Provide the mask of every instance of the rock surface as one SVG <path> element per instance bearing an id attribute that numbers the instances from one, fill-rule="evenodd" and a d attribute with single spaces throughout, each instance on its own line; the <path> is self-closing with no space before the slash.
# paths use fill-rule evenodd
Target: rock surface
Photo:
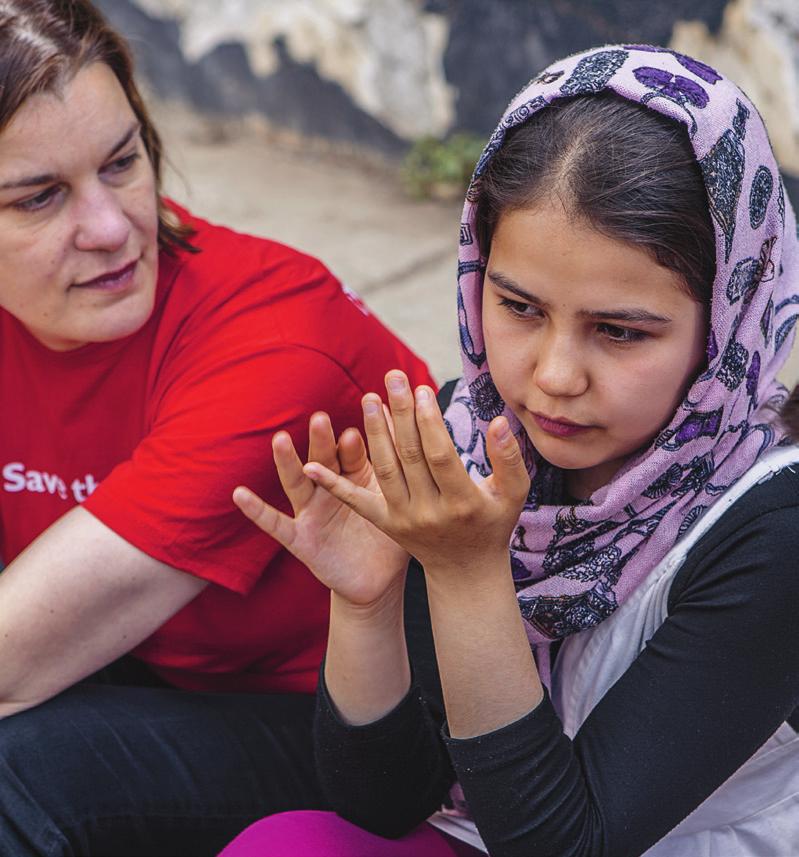
<path id="1" fill-rule="evenodd" d="M 642 4 L 636 0 L 551 0 L 539 3 L 494 0 L 311 0 L 96 0 L 112 22 L 130 37 L 143 74 L 160 96 L 184 100 L 200 109 L 231 115 L 259 114 L 278 127 L 396 155 L 422 135 L 442 136 L 459 129 L 487 135 L 510 96 L 537 71 L 559 57 L 598 44 L 629 41 L 668 44 L 720 68 L 742 84 L 766 118 L 784 168 L 799 176 L 799 2 L 795 0 L 673 0 L 668 4 Z"/>
<path id="2" fill-rule="evenodd" d="M 696 55 L 734 80 L 743 88 L 758 107 L 768 127 L 773 145 L 783 168 L 794 175 L 799 175 L 799 2 L 782 0 L 736 0 L 727 5 L 720 30 L 714 34 L 701 22 L 679 22 L 675 25 L 671 46 L 690 55 Z"/>

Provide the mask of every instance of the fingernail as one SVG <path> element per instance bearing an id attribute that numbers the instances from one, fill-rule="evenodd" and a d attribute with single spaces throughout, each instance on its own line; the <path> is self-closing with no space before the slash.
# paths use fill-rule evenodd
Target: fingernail
<path id="1" fill-rule="evenodd" d="M 504 417 L 498 422 L 497 429 L 497 439 L 500 445 L 506 446 L 512 439 L 512 435 L 508 421 Z"/>
<path id="2" fill-rule="evenodd" d="M 365 415 L 372 416 L 378 413 L 380 409 L 380 403 L 373 399 L 368 399 L 363 402 L 363 410 Z"/>
<path id="3" fill-rule="evenodd" d="M 432 398 L 430 389 L 426 387 L 418 387 L 415 392 L 416 400 L 418 404 L 429 404 Z"/>
<path id="4" fill-rule="evenodd" d="M 390 391 L 394 393 L 402 393 L 406 388 L 406 383 L 404 377 L 400 375 L 389 375 L 387 379 L 387 386 Z"/>

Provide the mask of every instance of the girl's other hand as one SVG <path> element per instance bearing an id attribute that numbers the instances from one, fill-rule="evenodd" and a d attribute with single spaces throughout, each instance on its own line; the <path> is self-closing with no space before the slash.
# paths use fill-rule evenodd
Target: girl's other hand
<path id="1" fill-rule="evenodd" d="M 273 438 L 273 454 L 281 484 L 292 506 L 294 518 L 284 514 L 265 502 L 249 489 L 241 486 L 235 489 L 232 498 L 241 511 L 266 533 L 274 538 L 310 569 L 321 582 L 353 605 L 368 606 L 377 603 L 407 567 L 408 557 L 406 551 L 366 520 L 308 478 L 288 433 L 279 431 Z M 379 495 L 379 488 L 360 433 L 354 427 L 343 432 L 337 445 L 329 416 L 319 411 L 310 418 L 308 459 L 346 484 L 369 495 Z"/>
<path id="2" fill-rule="evenodd" d="M 370 490 L 340 476 L 323 462 L 306 464 L 305 473 L 419 559 L 428 575 L 451 571 L 460 574 L 489 567 L 507 568 L 509 542 L 529 489 L 529 478 L 517 443 L 504 416 L 493 420 L 487 433 L 487 449 L 494 473 L 478 486 L 467 475 L 447 431 L 432 390 L 422 385 L 412 395 L 406 375 L 396 369 L 386 376 L 393 436 L 377 394 L 368 394 L 363 400 L 365 426 L 372 463 L 380 491 Z"/>

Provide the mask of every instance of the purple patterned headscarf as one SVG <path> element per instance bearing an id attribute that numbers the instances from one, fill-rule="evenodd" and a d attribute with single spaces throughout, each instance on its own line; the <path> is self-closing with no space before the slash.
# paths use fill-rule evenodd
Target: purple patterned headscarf
<path id="1" fill-rule="evenodd" d="M 734 481 L 747 471 L 765 450 L 783 440 L 773 418 L 786 393 L 774 378 L 789 353 L 799 312 L 799 261 L 795 221 L 762 120 L 753 105 L 739 89 L 708 66 L 679 53 L 651 46 L 608 46 L 560 60 L 533 79 L 510 103 L 480 160 L 463 210 L 458 273 L 458 306 L 464 373 L 445 416 L 459 454 L 472 478 L 479 482 L 491 472 L 484 449 L 487 423 L 504 412 L 526 455 L 532 479 L 531 491 L 510 544 L 511 564 L 522 614 L 545 681 L 549 672 L 548 642 L 597 625 L 621 605 L 678 540 Z M 520 124 L 557 98 L 598 93 L 607 89 L 686 125 L 703 176 L 716 236 L 716 275 L 713 285 L 706 365 L 670 422 L 643 452 L 630 459 L 609 483 L 595 492 L 587 505 L 561 506 L 547 492 L 554 471 L 534 450 L 524 430 L 497 393 L 486 360 L 481 320 L 484 263 L 475 239 L 475 185 L 510 128 Z"/>

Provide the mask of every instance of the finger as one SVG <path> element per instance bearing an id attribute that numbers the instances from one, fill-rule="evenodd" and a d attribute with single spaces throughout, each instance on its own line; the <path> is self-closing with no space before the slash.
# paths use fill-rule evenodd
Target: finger
<path id="1" fill-rule="evenodd" d="M 287 432 L 282 431 L 275 434 L 272 440 L 273 456 L 281 484 L 291 504 L 295 517 L 309 501 L 314 492 L 314 484 L 303 474 L 302 463 L 297 454 L 290 436 Z"/>
<path id="2" fill-rule="evenodd" d="M 310 462 L 305 465 L 304 472 L 311 480 L 362 517 L 369 521 L 382 530 L 386 520 L 386 504 L 384 499 L 381 495 L 355 485 L 349 480 L 335 473 L 317 462 Z"/>
<path id="3" fill-rule="evenodd" d="M 525 462 L 518 444 L 505 417 L 501 416 L 494 419 L 489 425 L 486 438 L 488 455 L 492 464 L 492 475 L 489 483 L 492 490 L 518 503 L 523 502 L 529 492 L 530 481 Z"/>
<path id="4" fill-rule="evenodd" d="M 327 412 L 316 412 L 311 417 L 309 423 L 309 440 L 308 461 L 317 461 L 335 472 L 340 472 L 336 441 L 331 422 Z"/>
<path id="5" fill-rule="evenodd" d="M 376 394 L 370 393 L 363 397 L 362 403 L 365 429 L 369 453 L 376 479 L 387 502 L 391 505 L 395 505 L 407 503 L 409 496 L 404 474 L 393 442 L 391 438 L 380 398 Z"/>
<path id="6" fill-rule="evenodd" d="M 285 547 L 290 550 L 296 535 L 296 525 L 293 519 L 266 503 L 251 490 L 243 486 L 238 486 L 233 493 L 233 501 L 238 508 L 265 533 L 278 541 Z"/>
<path id="7" fill-rule="evenodd" d="M 432 389 L 424 384 L 415 390 L 417 422 L 429 471 L 441 494 L 461 494 L 471 489 L 473 485 L 459 457 L 445 424 Z"/>
<path id="8" fill-rule="evenodd" d="M 438 495 L 438 488 L 430 473 L 417 424 L 415 402 L 407 377 L 402 371 L 394 370 L 386 375 L 386 386 L 395 434 L 395 445 L 411 497 L 415 500 L 424 500 L 432 494 Z"/>
<path id="9" fill-rule="evenodd" d="M 370 466 L 365 443 L 360 432 L 354 428 L 349 428 L 342 433 L 338 443 L 338 454 L 342 473 L 346 475 L 360 474 L 365 469 Z"/>

